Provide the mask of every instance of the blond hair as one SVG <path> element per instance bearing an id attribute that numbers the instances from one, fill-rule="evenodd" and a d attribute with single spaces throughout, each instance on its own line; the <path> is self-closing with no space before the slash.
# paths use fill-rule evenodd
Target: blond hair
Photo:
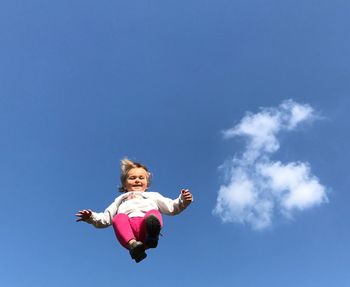
<path id="1" fill-rule="evenodd" d="M 121 192 L 125 192 L 127 191 L 125 188 L 125 184 L 129 171 L 134 168 L 142 168 L 146 171 L 147 175 L 147 187 L 151 186 L 150 185 L 151 179 L 151 174 L 146 166 L 138 162 L 136 162 L 132 161 L 127 158 L 124 158 L 121 162 L 120 168 L 121 170 L 120 179 L 121 183 L 121 187 L 119 187 L 119 191 Z"/>

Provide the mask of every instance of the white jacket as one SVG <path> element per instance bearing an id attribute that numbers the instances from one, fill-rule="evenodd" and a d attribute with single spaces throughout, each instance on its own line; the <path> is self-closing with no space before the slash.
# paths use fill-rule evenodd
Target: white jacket
<path id="1" fill-rule="evenodd" d="M 142 217 L 149 211 L 154 209 L 158 210 L 162 213 L 168 215 L 175 215 L 183 211 L 189 204 L 189 203 L 186 204 L 181 193 L 178 198 L 173 200 L 169 198 L 163 197 L 160 193 L 156 192 L 152 192 L 144 191 L 142 192 L 138 191 L 136 192 L 128 192 L 124 193 L 116 198 L 112 204 L 103 212 L 99 213 L 93 212 L 90 218 L 85 221 L 91 224 L 98 228 L 102 228 L 110 226 L 112 223 L 113 217 L 117 214 L 122 213 L 126 214 L 130 217 Z"/>

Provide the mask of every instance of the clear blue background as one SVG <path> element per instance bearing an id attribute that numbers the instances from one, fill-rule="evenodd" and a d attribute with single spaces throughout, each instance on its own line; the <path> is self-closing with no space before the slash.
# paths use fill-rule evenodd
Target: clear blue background
<path id="1" fill-rule="evenodd" d="M 183 1 L 117 0 L 75 0 L 47 1 L 1 0 L 0 5 L 0 206 L 1 215 L 0 285 L 13 287 L 64 286 L 223 286 L 350 287 L 349 161 L 350 55 L 349 19 L 350 3 L 344 0 L 190 0 Z M 328 204 L 298 214 L 293 222 L 276 222 L 272 228 L 258 232 L 247 226 L 221 223 L 212 213 L 221 181 L 218 166 L 242 149 L 239 141 L 222 139 L 221 131 L 238 122 L 246 111 L 258 112 L 259 107 L 278 106 L 285 98 L 309 104 L 324 117 L 309 127 L 284 137 L 277 159 L 285 161 L 309 161 L 314 174 L 331 190 Z M 84 223 L 76 223 L 74 215 L 77 210 L 88 207 L 101 212 L 116 196 L 119 183 L 119 162 L 124 155 L 147 164 L 154 174 L 153 189 L 173 199 L 182 187 L 191 188 L 195 198 L 193 205 L 178 217 L 165 217 L 165 226 L 159 247 L 149 252 L 148 259 L 136 265 L 115 239 L 112 228 L 98 230 Z"/>

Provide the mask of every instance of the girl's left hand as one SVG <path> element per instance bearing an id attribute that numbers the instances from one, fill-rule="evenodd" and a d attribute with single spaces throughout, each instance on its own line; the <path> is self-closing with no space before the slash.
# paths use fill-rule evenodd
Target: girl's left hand
<path id="1" fill-rule="evenodd" d="M 193 197 L 191 193 L 188 189 L 183 189 L 182 188 L 181 193 L 183 197 L 183 199 L 186 205 L 190 204 L 193 200 Z"/>

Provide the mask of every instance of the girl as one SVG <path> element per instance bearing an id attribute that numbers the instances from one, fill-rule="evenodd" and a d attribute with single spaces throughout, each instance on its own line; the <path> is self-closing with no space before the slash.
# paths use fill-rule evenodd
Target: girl
<path id="1" fill-rule="evenodd" d="M 167 198 L 156 192 L 146 192 L 150 185 L 151 174 L 145 165 L 125 159 L 121 161 L 121 186 L 118 190 L 124 194 L 117 197 L 111 205 L 102 213 L 96 213 L 89 209 L 80 211 L 75 215 L 79 218 L 75 221 L 84 221 L 93 225 L 98 228 L 103 228 L 112 225 L 116 236 L 121 245 L 128 249 L 132 258 L 138 263 L 148 255 L 144 251 L 149 248 L 157 248 L 160 231 L 163 225 L 161 213 L 169 215 L 175 215 L 183 211 L 193 200 L 192 195 L 188 189 L 182 189 L 178 198 L 174 200 Z"/>

